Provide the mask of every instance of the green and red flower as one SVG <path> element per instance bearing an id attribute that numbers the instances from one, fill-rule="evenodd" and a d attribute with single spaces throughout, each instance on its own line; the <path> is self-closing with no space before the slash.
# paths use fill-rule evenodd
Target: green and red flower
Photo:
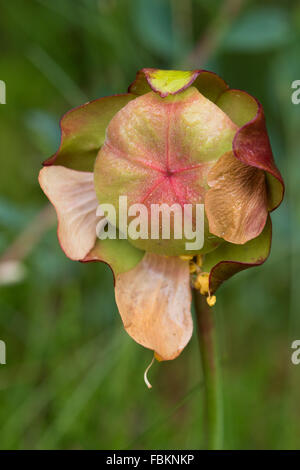
<path id="1" fill-rule="evenodd" d="M 109 264 L 114 274 L 116 300 L 126 331 L 140 344 L 155 351 L 157 357 L 166 360 L 177 357 L 190 339 L 193 328 L 191 314 L 191 284 L 207 297 L 210 304 L 214 303 L 213 294 L 224 281 L 239 271 L 262 264 L 268 257 L 271 243 L 271 221 L 269 213 L 281 204 L 284 191 L 283 180 L 274 162 L 261 103 L 243 91 L 231 89 L 219 76 L 207 71 L 165 71 L 153 69 L 144 69 L 138 72 L 127 93 L 98 99 L 70 111 L 61 120 L 61 143 L 58 152 L 45 162 L 39 177 L 41 187 L 56 209 L 58 220 L 58 236 L 62 249 L 70 259 L 84 261 L 102 261 Z M 118 209 L 119 196 L 127 196 L 129 204 L 142 203 L 149 207 L 153 204 L 205 204 L 205 241 L 201 250 L 190 253 L 185 252 L 185 240 L 169 239 L 98 239 L 96 235 L 97 216 L 96 209 L 99 204 L 112 203 Z"/>

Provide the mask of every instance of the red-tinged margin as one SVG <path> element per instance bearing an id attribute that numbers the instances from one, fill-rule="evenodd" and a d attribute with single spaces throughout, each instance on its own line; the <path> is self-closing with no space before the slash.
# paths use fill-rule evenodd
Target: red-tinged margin
<path id="1" fill-rule="evenodd" d="M 74 108 L 65 113 L 60 120 L 59 126 L 61 138 L 59 147 L 56 153 L 43 162 L 43 166 L 60 165 L 81 171 L 93 171 L 94 162 L 98 152 L 103 144 L 105 137 L 105 130 L 110 121 L 116 113 L 130 101 L 136 98 L 136 95 L 128 93 L 122 93 L 96 99 Z"/>
<path id="2" fill-rule="evenodd" d="M 233 95 L 233 100 L 235 94 L 246 96 L 251 100 L 256 103 L 257 109 L 255 116 L 240 126 L 233 140 L 233 152 L 237 159 L 246 164 L 262 170 L 266 172 L 268 189 L 268 210 L 273 211 L 280 205 L 283 199 L 285 189 L 282 177 L 275 163 L 267 131 L 264 112 L 262 105 L 257 99 L 250 94 L 244 91 L 236 89 L 230 89 L 221 94 L 220 99 L 224 99 L 224 95 Z M 228 113 L 230 118 L 237 124 L 233 116 Z"/>
<path id="3" fill-rule="evenodd" d="M 100 262 L 105 264 L 109 267 L 113 277 L 114 288 L 115 287 L 116 281 L 116 276 L 112 267 L 110 264 L 102 259 L 94 257 L 89 257 L 89 255 L 88 255 L 83 259 L 78 261 L 81 263 L 89 263 Z"/>
<path id="4" fill-rule="evenodd" d="M 109 266 L 115 279 L 117 275 L 131 270 L 136 267 L 143 258 L 145 254 L 145 252 L 136 248 L 125 239 L 115 238 L 117 239 L 107 239 L 103 240 L 97 239 L 94 246 L 84 258 L 79 261 L 85 263 L 98 261 L 103 262 Z"/>
<path id="5" fill-rule="evenodd" d="M 233 142 L 233 150 L 236 157 L 241 161 L 251 166 L 264 170 L 278 181 L 281 186 L 279 197 L 272 195 L 271 199 L 274 200 L 270 203 L 269 210 L 271 211 L 275 210 L 281 203 L 284 197 L 285 187 L 281 174 L 275 164 L 266 126 L 263 108 L 259 101 L 255 98 L 258 106 L 257 115 L 248 123 L 241 127 L 235 136 Z M 254 139 L 255 141 L 255 154 L 252 149 Z"/>
<path id="6" fill-rule="evenodd" d="M 154 74 L 159 70 L 152 68 L 144 68 L 137 72 L 135 79 L 129 87 L 127 92 L 139 95 L 152 91 L 158 93 L 163 99 L 169 95 L 174 95 L 183 91 L 192 85 L 193 85 L 206 97 L 212 101 L 216 101 L 223 92 L 229 88 L 229 87 L 223 79 L 213 72 L 201 69 L 190 71 L 190 78 L 185 80 L 184 86 L 179 87 L 173 91 L 168 91 L 162 87 L 160 88 L 154 85 Z M 213 83 L 207 83 L 212 79 L 213 79 Z M 167 73 L 174 71 L 163 71 Z M 206 91 L 206 84 L 208 88 Z"/>
<path id="7" fill-rule="evenodd" d="M 250 241 L 245 245 L 243 247 L 254 245 L 258 239 L 262 239 L 265 231 L 266 235 L 266 243 L 267 241 L 265 252 L 260 254 L 255 262 L 244 262 L 241 260 L 235 260 L 225 259 L 218 262 L 208 269 L 207 270 L 204 262 L 203 270 L 209 272 L 209 288 L 211 294 L 215 293 L 217 289 L 221 286 L 221 284 L 227 280 L 235 274 L 248 268 L 260 266 L 267 260 L 270 253 L 272 240 L 272 224 L 270 216 L 269 216 L 264 230 L 259 237 Z M 215 252 L 211 253 L 212 257 L 217 257 L 218 248 Z M 239 249 L 239 245 L 232 245 L 233 250 Z M 225 248 L 226 245 L 221 245 L 219 249 L 220 251 Z"/>

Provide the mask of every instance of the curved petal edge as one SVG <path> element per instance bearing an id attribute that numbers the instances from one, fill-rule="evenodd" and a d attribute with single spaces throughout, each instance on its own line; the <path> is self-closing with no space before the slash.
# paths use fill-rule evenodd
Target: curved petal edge
<path id="1" fill-rule="evenodd" d="M 117 275 L 121 273 L 126 272 L 134 268 L 142 259 L 145 253 L 132 245 L 128 240 L 116 238 L 117 239 L 108 239 L 102 240 L 98 239 L 95 244 L 95 245 L 87 255 L 81 261 L 85 263 L 90 262 L 98 261 L 106 263 L 111 269 L 115 280 Z"/>
<path id="2" fill-rule="evenodd" d="M 43 163 L 44 166 L 59 165 L 81 171 L 93 171 L 94 162 L 98 152 L 104 141 L 106 128 L 110 121 L 116 113 L 130 101 L 136 98 L 134 94 L 127 93 L 100 98 L 89 102 L 67 112 L 60 120 L 61 141 L 58 151 Z"/>
<path id="3" fill-rule="evenodd" d="M 273 155 L 267 131 L 264 112 L 261 103 L 255 98 L 248 93 L 240 90 L 233 89 L 229 89 L 222 94 L 217 101 L 217 105 L 240 127 L 233 140 L 233 150 L 234 154 L 241 162 L 265 171 L 267 175 L 268 207 L 269 211 L 272 211 L 278 207 L 282 201 L 284 194 L 284 183 L 281 175 L 275 164 Z"/>
<path id="4" fill-rule="evenodd" d="M 227 152 L 217 161 L 208 174 L 207 181 L 210 187 L 205 196 L 205 208 L 209 224 L 210 233 L 222 238 L 228 242 L 238 244 L 244 244 L 248 241 L 257 237 L 262 231 L 265 225 L 268 215 L 268 206 L 266 190 L 265 173 L 261 170 L 252 166 L 247 165 L 236 158 L 232 152 Z"/>

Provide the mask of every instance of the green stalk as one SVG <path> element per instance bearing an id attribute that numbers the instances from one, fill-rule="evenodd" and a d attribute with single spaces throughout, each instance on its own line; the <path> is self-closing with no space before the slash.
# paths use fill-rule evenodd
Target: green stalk
<path id="1" fill-rule="evenodd" d="M 206 298 L 193 288 L 194 294 L 194 300 L 198 329 L 198 334 L 205 388 L 205 399 L 206 403 L 205 410 L 207 448 L 210 450 L 219 450 L 223 448 L 223 405 L 221 379 L 220 367 L 217 346 L 217 341 L 214 318 L 214 310 L 207 305 Z"/>

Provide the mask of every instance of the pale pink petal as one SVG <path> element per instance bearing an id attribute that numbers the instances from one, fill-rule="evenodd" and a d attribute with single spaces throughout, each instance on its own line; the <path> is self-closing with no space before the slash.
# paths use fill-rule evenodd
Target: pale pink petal
<path id="1" fill-rule="evenodd" d="M 267 191 L 264 171 L 251 166 L 247 165 L 236 158 L 232 152 L 227 152 L 222 156 L 212 168 L 208 175 L 207 181 L 210 188 L 206 194 L 205 199 L 205 207 L 206 213 L 209 223 L 209 229 L 211 233 L 231 243 L 239 244 L 243 244 L 252 239 L 257 237 L 262 231 L 265 225 L 268 213 L 267 202 Z"/>
<path id="2" fill-rule="evenodd" d="M 74 260 L 82 260 L 94 246 L 96 239 L 96 226 L 97 224 L 96 211 L 98 205 L 94 188 L 93 177 L 93 173 L 74 170 L 60 166 L 45 167 L 40 171 L 39 180 L 41 186 L 44 192 L 56 209 L 58 220 L 58 237 L 62 248 L 67 256 Z"/>
<path id="3" fill-rule="evenodd" d="M 184 261 L 177 257 L 165 257 L 148 253 L 135 268 L 125 273 L 119 274 L 116 278 L 115 293 L 117 305 L 126 330 L 131 337 L 140 344 L 155 351 L 163 360 L 171 360 L 178 356 L 191 338 L 193 327 L 191 313 L 191 291 L 189 281 L 189 269 L 188 262 Z"/>

